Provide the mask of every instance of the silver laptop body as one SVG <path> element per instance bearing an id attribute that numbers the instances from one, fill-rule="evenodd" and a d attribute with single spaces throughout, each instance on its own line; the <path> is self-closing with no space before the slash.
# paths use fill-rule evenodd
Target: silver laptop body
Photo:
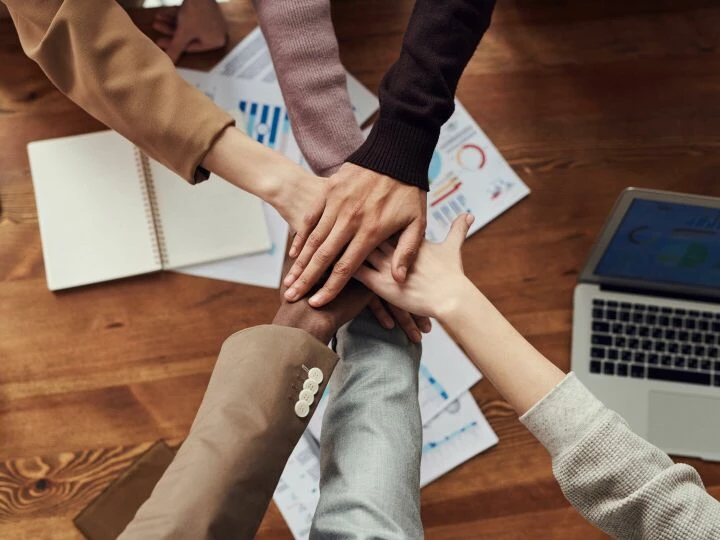
<path id="1" fill-rule="evenodd" d="M 716 198 L 631 188 L 621 193 L 595 245 L 575 287 L 572 348 L 572 371 L 605 404 L 625 418 L 634 431 L 669 453 L 720 461 L 720 199 Z"/>

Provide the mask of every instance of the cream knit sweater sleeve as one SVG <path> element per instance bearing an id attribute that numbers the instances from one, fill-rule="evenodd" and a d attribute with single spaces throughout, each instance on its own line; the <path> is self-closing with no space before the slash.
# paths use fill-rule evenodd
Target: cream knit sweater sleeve
<path id="1" fill-rule="evenodd" d="M 675 464 L 667 454 L 635 434 L 621 417 L 608 409 L 571 373 L 552 391 L 520 419 L 551 454 L 554 474 L 566 498 L 588 521 L 614 537 L 633 539 L 720 539 L 720 503 L 707 493 L 697 472 L 687 464 Z"/>

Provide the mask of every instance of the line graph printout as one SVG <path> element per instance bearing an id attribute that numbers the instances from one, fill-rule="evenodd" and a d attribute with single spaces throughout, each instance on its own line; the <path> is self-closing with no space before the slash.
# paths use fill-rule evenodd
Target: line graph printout
<path id="1" fill-rule="evenodd" d="M 421 459 L 420 486 L 423 487 L 480 453 L 497 444 L 498 439 L 470 393 L 466 391 L 428 424 L 423 427 L 423 445 Z M 319 499 L 319 473 L 320 469 L 319 450 L 308 429 L 294 449 L 286 465 L 274 495 L 274 500 L 292 532 L 296 540 L 307 540 L 309 532 Z"/>
<path id="2" fill-rule="evenodd" d="M 449 405 L 437 416 L 423 427 L 423 439 L 420 486 L 423 487 L 473 457 L 498 443 L 498 438 L 480 410 L 471 393 L 467 391 Z"/>
<path id="3" fill-rule="evenodd" d="M 418 377 L 418 397 L 423 425 L 427 424 L 447 406 L 479 381 L 482 377 L 481 373 L 436 320 L 432 320 L 432 329 L 430 333 L 423 336 L 423 348 Z M 316 439 L 320 441 L 322 420 L 327 405 L 329 394 L 328 390 L 333 384 L 332 377 L 316 408 L 315 412 L 308 425 L 309 431 Z"/>

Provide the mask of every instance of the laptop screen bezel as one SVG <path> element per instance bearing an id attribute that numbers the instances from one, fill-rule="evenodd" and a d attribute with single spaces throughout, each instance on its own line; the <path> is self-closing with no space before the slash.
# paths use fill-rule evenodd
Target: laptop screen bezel
<path id="1" fill-rule="evenodd" d="M 621 194 L 617 200 L 600 234 L 596 240 L 579 278 L 579 282 L 596 284 L 624 289 L 666 293 L 678 295 L 716 299 L 720 300 L 720 287 L 714 289 L 705 287 L 659 282 L 650 282 L 639 279 L 613 277 L 595 274 L 595 270 L 632 203 L 636 199 L 692 205 L 716 209 L 720 209 L 720 198 L 655 190 L 632 188 L 627 188 Z"/>

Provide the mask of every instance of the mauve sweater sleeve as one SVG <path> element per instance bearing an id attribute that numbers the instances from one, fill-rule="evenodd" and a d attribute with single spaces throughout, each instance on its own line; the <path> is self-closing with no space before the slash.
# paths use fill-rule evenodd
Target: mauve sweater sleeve
<path id="1" fill-rule="evenodd" d="M 349 157 L 348 161 L 428 191 L 428 167 L 438 140 L 440 128 L 454 111 L 454 97 L 459 79 L 489 25 L 496 0 L 417 0 L 404 39 L 400 56 L 383 78 L 379 91 L 380 107 L 379 117 L 366 141 Z"/>
<path id="2" fill-rule="evenodd" d="M 292 128 L 301 150 L 313 170 L 319 175 L 326 176 L 334 172 L 364 140 L 353 114 L 347 89 L 346 72 L 340 61 L 339 52 L 331 17 L 329 0 L 253 0 L 262 31 L 267 41 L 291 122 Z"/>

